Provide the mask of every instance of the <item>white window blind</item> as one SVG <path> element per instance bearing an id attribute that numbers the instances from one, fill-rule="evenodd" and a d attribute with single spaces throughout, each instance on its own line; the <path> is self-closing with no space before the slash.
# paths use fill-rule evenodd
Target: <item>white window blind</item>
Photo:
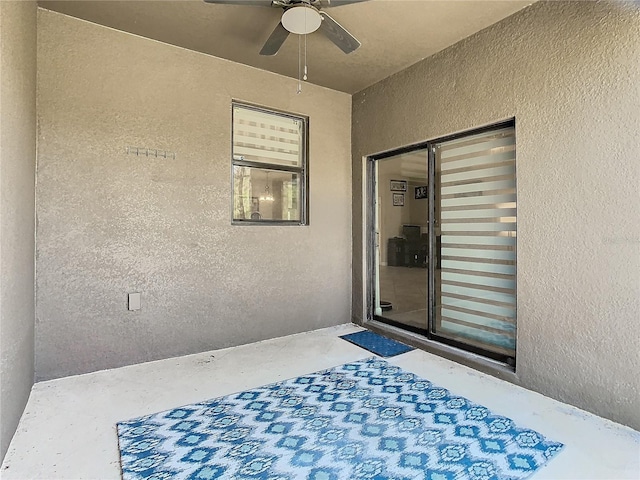
<path id="1" fill-rule="evenodd" d="M 441 143 L 436 146 L 436 216 L 440 229 L 440 269 L 435 272 L 436 302 L 435 322 L 432 326 L 433 333 L 500 354 L 515 357 L 516 321 L 516 238 L 517 224 L 515 146 L 515 129 L 510 127 Z"/>
<path id="2" fill-rule="evenodd" d="M 253 109 L 236 105 L 233 112 L 233 152 L 234 160 L 242 160 L 266 163 L 277 165 L 299 167 L 303 160 L 303 144 L 302 139 L 304 124 L 303 120 Z"/>

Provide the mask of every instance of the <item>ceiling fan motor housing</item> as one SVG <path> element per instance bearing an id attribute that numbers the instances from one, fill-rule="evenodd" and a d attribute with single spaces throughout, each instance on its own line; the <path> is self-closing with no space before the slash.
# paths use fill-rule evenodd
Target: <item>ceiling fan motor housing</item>
<path id="1" fill-rule="evenodd" d="M 316 31 L 321 26 L 322 18 L 318 10 L 304 3 L 302 3 L 287 9 L 283 14 L 281 20 L 282 24 L 286 30 L 292 33 L 302 35 L 309 34 Z"/>

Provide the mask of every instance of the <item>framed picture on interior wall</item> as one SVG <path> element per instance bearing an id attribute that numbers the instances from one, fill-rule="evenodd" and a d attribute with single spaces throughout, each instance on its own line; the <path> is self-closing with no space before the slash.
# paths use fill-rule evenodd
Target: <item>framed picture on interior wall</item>
<path id="1" fill-rule="evenodd" d="M 393 206 L 404 206 L 404 194 L 402 193 L 393 193 Z"/>
<path id="2" fill-rule="evenodd" d="M 419 187 L 415 187 L 415 199 L 426 199 L 427 197 L 427 186 L 417 186 Z"/>
<path id="3" fill-rule="evenodd" d="M 405 180 L 390 180 L 390 190 L 393 191 L 397 191 L 406 192 L 407 190 L 407 181 Z"/>

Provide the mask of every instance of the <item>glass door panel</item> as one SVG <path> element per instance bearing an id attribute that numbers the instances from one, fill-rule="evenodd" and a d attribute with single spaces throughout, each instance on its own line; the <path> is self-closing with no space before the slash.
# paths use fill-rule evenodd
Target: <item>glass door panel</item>
<path id="1" fill-rule="evenodd" d="M 428 156 L 426 148 L 378 159 L 374 161 L 375 189 L 375 229 L 376 244 L 374 280 L 375 284 L 374 303 L 374 316 L 380 321 L 414 331 L 427 333 L 428 301 L 428 223 L 427 170 Z"/>
<path id="2" fill-rule="evenodd" d="M 434 270 L 435 303 L 430 332 L 434 338 L 440 338 L 463 344 L 501 358 L 515 358 L 516 338 L 516 204 L 515 128 L 508 127 L 435 144 L 435 228 L 437 261 Z"/>

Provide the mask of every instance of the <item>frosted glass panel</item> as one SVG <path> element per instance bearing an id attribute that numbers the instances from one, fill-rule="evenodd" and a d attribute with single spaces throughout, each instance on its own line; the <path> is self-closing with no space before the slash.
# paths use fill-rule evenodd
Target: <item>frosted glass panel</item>
<path id="1" fill-rule="evenodd" d="M 435 164 L 436 168 L 435 213 L 438 265 L 434 272 L 435 292 L 435 309 L 431 330 L 432 334 L 504 356 L 515 357 L 516 339 L 516 242 L 517 219 L 515 151 L 515 129 L 510 127 L 436 144 Z"/>

